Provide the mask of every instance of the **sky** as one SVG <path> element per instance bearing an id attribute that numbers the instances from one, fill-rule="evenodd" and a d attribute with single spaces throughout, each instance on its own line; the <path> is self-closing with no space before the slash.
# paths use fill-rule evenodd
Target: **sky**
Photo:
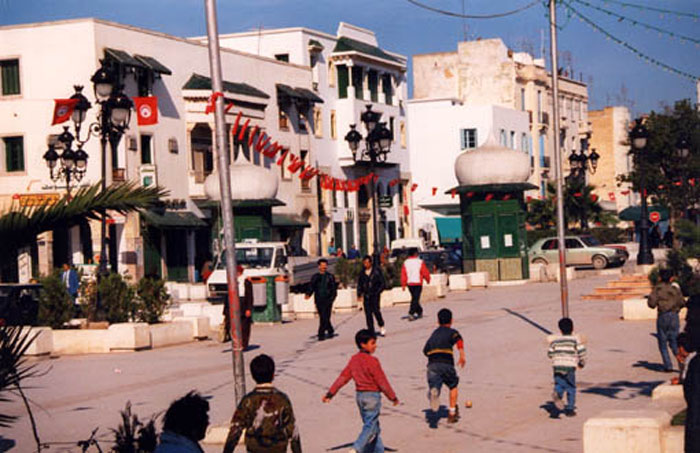
<path id="1" fill-rule="evenodd" d="M 602 30 L 648 56 L 695 77 L 700 77 L 700 0 L 562 0 L 558 9 L 560 66 L 572 67 L 576 77 L 589 84 L 590 110 L 599 109 L 609 105 L 627 105 L 634 115 L 660 109 L 684 98 L 697 99 L 695 81 L 669 72 L 649 63 L 580 19 L 572 10 L 577 11 Z M 500 38 L 514 51 L 528 50 L 539 56 L 543 47 L 549 52 L 549 30 L 547 10 L 542 1 L 520 13 L 496 19 L 461 19 L 428 11 L 402 0 L 217 0 L 220 33 L 301 26 L 335 34 L 339 22 L 343 21 L 375 31 L 380 47 L 408 56 L 424 53 L 456 51 L 458 41 L 479 38 Z M 203 0 L 0 0 L 0 25 L 5 25 L 85 17 L 95 17 L 184 37 L 206 35 Z M 416 0 L 433 7 L 457 13 L 482 15 L 506 12 L 529 4 L 533 0 Z M 691 17 L 631 7 L 625 3 L 689 13 Z M 673 36 L 643 27 L 641 22 L 677 34 Z M 687 36 L 692 41 L 681 41 L 677 35 Z M 409 93 L 412 81 L 409 57 Z M 623 17 L 610 15 L 602 9 Z"/>

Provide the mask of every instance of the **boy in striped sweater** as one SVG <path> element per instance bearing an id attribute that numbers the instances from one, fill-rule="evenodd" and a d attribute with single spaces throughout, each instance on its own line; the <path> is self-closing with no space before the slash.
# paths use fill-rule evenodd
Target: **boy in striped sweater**
<path id="1" fill-rule="evenodd" d="M 569 318 L 561 318 L 558 325 L 562 335 L 551 335 L 548 351 L 548 357 L 552 360 L 554 376 L 554 389 L 552 395 L 553 403 L 560 412 L 563 408 L 565 416 L 572 417 L 576 415 L 575 408 L 576 384 L 575 380 L 576 368 L 584 368 L 586 356 L 586 348 L 579 337 L 573 334 L 573 321 Z M 565 408 L 562 398 L 565 391 L 567 395 L 567 402 Z"/>

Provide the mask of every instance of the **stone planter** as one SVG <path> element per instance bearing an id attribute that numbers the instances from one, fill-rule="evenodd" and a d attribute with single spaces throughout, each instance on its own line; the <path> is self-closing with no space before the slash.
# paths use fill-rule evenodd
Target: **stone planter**
<path id="1" fill-rule="evenodd" d="M 488 272 L 474 272 L 467 274 L 469 278 L 469 282 L 470 288 L 477 287 L 481 287 L 485 288 L 488 287 L 489 280 L 489 276 Z"/>
<path id="2" fill-rule="evenodd" d="M 151 347 L 150 336 L 150 329 L 148 323 L 118 323 L 110 325 L 108 329 L 109 345 L 110 350 L 134 351 L 136 350 L 147 349 Z"/>
<path id="3" fill-rule="evenodd" d="M 109 329 L 92 330 L 86 329 L 84 330 L 53 330 L 53 353 L 63 355 L 97 353 L 106 353 L 110 352 Z"/>
<path id="4" fill-rule="evenodd" d="M 466 291 L 470 289 L 470 280 L 468 274 L 453 274 L 448 277 L 449 287 L 450 291 Z"/>
<path id="5" fill-rule="evenodd" d="M 210 334 L 210 318 L 206 316 L 186 316 L 173 319 L 173 322 L 183 322 L 191 324 L 192 334 L 192 338 L 199 340 L 209 338 Z"/>
<path id="6" fill-rule="evenodd" d="M 152 348 L 156 348 L 166 346 L 185 343 L 193 341 L 194 336 L 193 333 L 192 323 L 187 321 L 178 321 L 175 322 L 151 325 L 150 328 L 150 343 Z"/>
<path id="7" fill-rule="evenodd" d="M 448 274 L 431 274 L 431 281 L 429 285 L 437 289 L 437 297 L 442 298 L 446 297 L 447 293 L 449 292 L 448 281 Z"/>
<path id="8" fill-rule="evenodd" d="M 391 302 L 392 306 L 410 304 L 411 296 L 407 287 L 404 291 L 401 286 L 392 288 L 390 291 L 386 291 L 382 294 L 389 292 L 391 293 Z"/>
<path id="9" fill-rule="evenodd" d="M 425 302 L 434 301 L 438 299 L 438 286 L 428 285 L 424 285 L 422 289 L 421 296 L 421 303 Z M 409 294 L 409 303 L 410 301 L 410 292 Z"/>
<path id="10" fill-rule="evenodd" d="M 352 288 L 347 288 L 345 289 L 339 289 L 337 292 L 337 296 L 333 306 L 335 312 L 351 312 L 357 309 L 358 302 L 357 301 L 357 294 L 356 289 Z"/>
<path id="11" fill-rule="evenodd" d="M 51 354 L 53 347 L 53 333 L 51 327 L 25 327 L 24 330 L 28 330 L 30 335 L 37 335 L 34 341 L 30 344 L 25 353 L 26 355 L 35 356 L 46 355 Z"/>

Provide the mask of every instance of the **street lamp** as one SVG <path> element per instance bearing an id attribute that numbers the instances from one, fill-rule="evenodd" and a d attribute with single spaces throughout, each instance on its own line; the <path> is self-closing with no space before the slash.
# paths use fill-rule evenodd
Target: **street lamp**
<path id="1" fill-rule="evenodd" d="M 583 149 L 578 153 L 573 149 L 568 159 L 570 166 L 570 173 L 569 178 L 576 181 L 585 182 L 585 173 L 595 174 L 600 156 L 594 148 L 588 155 Z"/>
<path id="2" fill-rule="evenodd" d="M 392 133 L 386 126 L 386 122 L 379 122 L 383 113 L 377 112 L 372 110 L 372 105 L 368 104 L 365 111 L 362 113 L 360 118 L 365 127 L 367 134 L 364 138 L 365 144 L 364 150 L 360 148 L 360 143 L 363 139 L 362 135 L 356 130 L 356 125 L 350 125 L 350 131 L 346 134 L 345 139 L 348 143 L 349 147 L 352 152 L 352 156 L 355 163 L 365 163 L 369 168 L 372 173 L 378 163 L 386 162 L 387 156 L 390 151 L 392 139 Z M 370 187 L 373 211 L 372 215 L 374 236 L 373 241 L 373 255 L 375 264 L 379 264 L 379 233 L 377 225 L 378 213 L 378 204 L 375 187 L 374 178 L 370 178 Z"/>
<path id="3" fill-rule="evenodd" d="M 648 239 L 649 229 L 648 209 L 647 200 L 647 194 L 645 180 L 642 172 L 640 175 L 641 212 L 640 217 L 640 242 L 639 251 L 637 257 L 637 265 L 654 264 L 654 258 L 650 248 Z M 646 147 L 649 135 L 648 130 L 640 118 L 635 121 L 635 125 L 630 133 L 630 137 L 632 146 L 632 152 L 637 153 L 643 152 Z"/>

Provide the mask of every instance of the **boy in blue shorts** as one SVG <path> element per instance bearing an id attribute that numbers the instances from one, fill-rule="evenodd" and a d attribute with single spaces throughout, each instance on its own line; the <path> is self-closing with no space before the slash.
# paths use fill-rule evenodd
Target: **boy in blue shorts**
<path id="1" fill-rule="evenodd" d="M 438 313 L 438 319 L 439 327 L 435 330 L 427 341 L 422 351 L 428 358 L 427 375 L 430 405 L 433 412 L 437 412 L 439 408 L 439 397 L 441 388 L 444 383 L 450 389 L 448 423 L 455 423 L 460 419 L 457 406 L 459 377 L 454 366 L 453 347 L 456 346 L 460 354 L 458 365 L 463 368 L 466 362 L 463 340 L 459 332 L 451 328 L 452 322 L 452 314 L 450 310 L 443 308 Z"/>

